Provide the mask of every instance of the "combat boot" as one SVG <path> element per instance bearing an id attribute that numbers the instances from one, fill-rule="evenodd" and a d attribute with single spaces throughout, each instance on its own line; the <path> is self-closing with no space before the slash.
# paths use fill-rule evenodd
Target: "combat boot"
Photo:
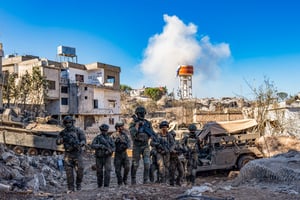
<path id="1" fill-rule="evenodd" d="M 80 183 L 76 185 L 77 192 L 78 191 L 82 190 L 81 189 L 81 184 Z"/>
<path id="2" fill-rule="evenodd" d="M 176 185 L 179 186 L 181 186 L 181 182 L 179 178 L 179 181 L 177 178 L 176 183 Z"/>
<path id="3" fill-rule="evenodd" d="M 124 177 L 123 180 L 124 185 L 127 185 L 127 178 Z"/>
<path id="4" fill-rule="evenodd" d="M 131 185 L 136 185 L 136 178 L 132 178 L 131 181 Z"/>

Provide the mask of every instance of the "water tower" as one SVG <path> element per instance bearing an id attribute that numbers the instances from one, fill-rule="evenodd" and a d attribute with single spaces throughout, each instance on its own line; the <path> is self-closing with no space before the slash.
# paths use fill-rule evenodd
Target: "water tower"
<path id="1" fill-rule="evenodd" d="M 178 78 L 179 76 L 179 87 L 178 96 L 182 99 L 187 99 L 192 98 L 192 84 L 193 66 L 191 65 L 181 65 L 178 67 L 177 74 Z"/>

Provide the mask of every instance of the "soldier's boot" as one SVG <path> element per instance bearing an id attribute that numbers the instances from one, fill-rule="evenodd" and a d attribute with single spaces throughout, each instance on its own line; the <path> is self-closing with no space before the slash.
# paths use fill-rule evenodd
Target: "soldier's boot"
<path id="1" fill-rule="evenodd" d="M 80 191 L 81 189 L 81 183 L 77 183 L 76 186 L 77 191 Z"/>
<path id="2" fill-rule="evenodd" d="M 137 178 L 133 177 L 131 179 L 131 185 L 136 185 L 136 179 Z"/>
<path id="3" fill-rule="evenodd" d="M 69 183 L 67 193 L 71 193 L 75 191 L 74 185 L 70 185 Z"/>
<path id="4" fill-rule="evenodd" d="M 180 178 L 177 178 L 176 180 L 176 184 L 177 186 L 181 186 L 181 182 Z"/>
<path id="5" fill-rule="evenodd" d="M 127 185 L 127 176 L 124 176 L 123 179 L 123 184 L 126 185 Z"/>
<path id="6" fill-rule="evenodd" d="M 190 181 L 193 186 L 195 183 L 195 176 L 191 175 L 190 177 Z"/>
<path id="7" fill-rule="evenodd" d="M 122 180 L 122 176 L 119 174 L 117 174 L 117 182 L 119 186 L 121 186 L 123 182 Z"/>
<path id="8" fill-rule="evenodd" d="M 104 181 L 104 187 L 109 187 L 110 181 L 110 176 L 105 176 Z"/>
<path id="9" fill-rule="evenodd" d="M 97 181 L 98 187 L 99 188 L 101 188 L 103 184 L 103 183 L 102 179 L 101 181 Z"/>
<path id="10" fill-rule="evenodd" d="M 174 178 L 175 180 L 174 175 L 171 175 L 170 180 L 170 185 L 173 186 L 174 186 Z"/>
<path id="11" fill-rule="evenodd" d="M 117 183 L 118 183 L 119 186 L 121 186 L 123 182 L 122 179 L 118 179 Z"/>
<path id="12" fill-rule="evenodd" d="M 165 183 L 165 176 L 164 178 L 163 174 L 159 173 L 159 183 Z"/>
<path id="13" fill-rule="evenodd" d="M 136 185 L 136 180 L 137 166 L 135 166 L 132 162 L 131 169 L 131 185 Z"/>
<path id="14" fill-rule="evenodd" d="M 187 175 L 186 178 L 187 185 L 188 184 L 190 183 L 190 175 Z"/>
<path id="15" fill-rule="evenodd" d="M 151 163 L 149 174 L 150 183 L 151 181 L 153 184 L 154 180 L 154 168 L 152 164 Z"/>
<path id="16" fill-rule="evenodd" d="M 143 184 L 145 184 L 149 183 L 149 174 L 150 168 L 149 163 L 148 165 L 144 165 L 144 169 L 143 180 Z"/>

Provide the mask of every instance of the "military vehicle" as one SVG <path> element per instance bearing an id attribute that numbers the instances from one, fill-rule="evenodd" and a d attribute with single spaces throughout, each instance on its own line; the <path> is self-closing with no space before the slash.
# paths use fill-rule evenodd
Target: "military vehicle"
<path id="1" fill-rule="evenodd" d="M 261 158 L 264 156 L 256 146 L 255 141 L 260 137 L 259 133 L 255 132 L 255 127 L 257 126 L 257 122 L 253 119 L 244 119 L 242 120 L 231 121 L 223 122 L 210 122 L 204 125 L 203 129 L 198 133 L 198 137 L 200 141 L 201 147 L 201 151 L 199 154 L 199 164 L 197 170 L 197 172 L 207 171 L 211 170 L 228 169 L 241 169 L 245 164 L 254 159 Z"/>
<path id="2" fill-rule="evenodd" d="M 39 154 L 47 156 L 53 154 L 53 152 L 62 153 L 64 150 L 63 145 L 56 145 L 56 138 L 59 132 L 64 128 L 57 124 L 49 124 L 47 118 L 37 118 L 36 121 L 25 122 L 21 119 L 19 117 L 13 109 L 5 109 L 0 116 L 0 143 L 4 144 L 18 154 L 39 155 Z"/>

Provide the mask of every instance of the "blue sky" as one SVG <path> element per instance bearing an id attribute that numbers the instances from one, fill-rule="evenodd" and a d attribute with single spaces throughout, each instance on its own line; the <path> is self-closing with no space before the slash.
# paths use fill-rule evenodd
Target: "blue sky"
<path id="1" fill-rule="evenodd" d="M 0 40 L 3 44 L 5 55 L 16 53 L 20 55 L 28 54 L 35 55 L 57 61 L 57 46 L 61 45 L 75 47 L 79 63 L 86 64 L 97 61 L 121 67 L 121 84 L 125 84 L 134 88 L 163 86 L 167 86 L 169 92 L 177 92 L 179 81 L 176 72 L 178 65 L 189 64 L 194 65 L 193 86 L 193 96 L 198 98 L 243 96 L 249 98 L 253 96 L 247 83 L 254 87 L 258 87 L 263 84 L 265 77 L 274 83 L 278 91 L 294 95 L 300 92 L 299 84 L 300 52 L 300 2 L 295 0 L 209 0 L 126 0 L 72 1 L 66 0 L 62 1 L 54 0 L 49 1 L 16 0 L 12 1 L 2 1 L 0 5 Z"/>

